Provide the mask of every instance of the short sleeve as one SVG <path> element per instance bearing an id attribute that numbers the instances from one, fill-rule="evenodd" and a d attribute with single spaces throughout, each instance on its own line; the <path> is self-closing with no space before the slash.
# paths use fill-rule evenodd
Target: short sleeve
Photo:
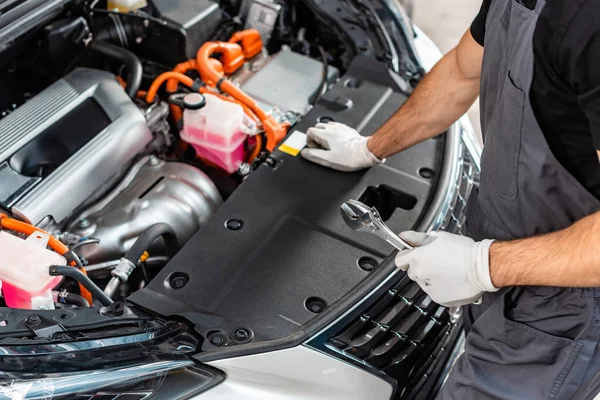
<path id="1" fill-rule="evenodd" d="M 483 46 L 485 37 L 486 23 L 487 16 L 490 6 L 492 0 L 484 0 L 482 4 L 481 8 L 471 25 L 471 33 L 476 42 Z"/>
<path id="2" fill-rule="evenodd" d="M 600 24 L 598 24 L 598 16 L 600 12 L 600 3 L 596 1 L 587 1 L 576 14 L 565 33 L 559 48 L 558 59 L 558 65 L 569 85 L 577 97 L 580 108 L 587 118 L 593 141 L 596 150 L 600 150 L 600 69 L 598 63 L 600 56 Z"/>

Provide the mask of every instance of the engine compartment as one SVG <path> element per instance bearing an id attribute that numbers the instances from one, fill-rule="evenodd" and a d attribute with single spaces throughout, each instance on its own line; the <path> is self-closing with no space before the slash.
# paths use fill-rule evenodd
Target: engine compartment
<path id="1" fill-rule="evenodd" d="M 29 20 L 41 4 L 25 0 L 0 14 L 0 85 L 0 161 L 0 231 L 24 242 L 23 246 L 42 246 L 49 252 L 18 266 L 37 265 L 36 276 L 14 281 L 4 272 L 17 264 L 0 263 L 0 282 L 18 291 L 19 306 L 4 294 L 5 315 L 13 315 L 19 308 L 52 312 L 71 311 L 63 325 L 84 326 L 94 313 L 109 318 L 157 317 L 188 321 L 203 338 L 225 337 L 224 343 L 204 342 L 201 347 L 207 353 L 248 343 L 230 336 L 241 326 L 251 332 L 251 342 L 271 342 L 294 336 L 323 315 L 311 309 L 315 300 L 325 309 L 339 311 L 348 295 L 377 282 L 373 275 L 389 273 L 389 245 L 348 230 L 338 215 L 339 204 L 353 197 L 379 208 L 393 230 L 416 227 L 423 218 L 435 193 L 445 149 L 443 137 L 420 144 L 368 171 L 344 175 L 309 163 L 297 155 L 305 143 L 305 131 L 317 122 L 340 121 L 369 136 L 401 106 L 422 74 L 409 43 L 385 33 L 386 0 L 377 7 L 360 1 L 336 4 L 311 0 L 280 2 L 268 0 L 220 1 L 143 1 L 134 9 L 121 9 L 119 1 L 55 1 L 50 15 L 14 33 L 19 21 Z M 7 318 L 11 330 L 3 337 L 22 334 L 24 327 Z M 53 279 L 40 290 L 37 276 Z"/>
<path id="2" fill-rule="evenodd" d="M 393 385 L 396 398 L 420 398 L 436 391 L 460 341 L 461 319 L 436 304 L 393 265 L 394 248 L 377 238 L 349 230 L 340 217 L 340 205 L 352 197 L 376 208 L 394 231 L 440 229 L 458 233 L 463 222 L 461 211 L 477 178 L 477 166 L 460 124 L 367 170 L 343 174 L 305 161 L 299 153 L 306 143 L 306 131 L 316 123 L 333 121 L 347 124 L 366 136 L 373 134 L 405 102 L 424 73 L 415 54 L 412 29 L 395 0 L 0 0 L 0 315 L 0 362 L 9 386 L 31 385 L 30 377 L 47 380 L 56 396 L 59 380 L 111 369 L 125 387 L 162 390 L 163 376 L 136 376 L 165 361 L 193 367 L 195 371 L 166 369 L 170 380 L 187 375 L 196 386 L 199 374 L 214 386 L 228 377 L 208 365 L 218 360 L 302 347 L 355 366 Z M 140 383 L 121 371 L 130 366 Z"/>

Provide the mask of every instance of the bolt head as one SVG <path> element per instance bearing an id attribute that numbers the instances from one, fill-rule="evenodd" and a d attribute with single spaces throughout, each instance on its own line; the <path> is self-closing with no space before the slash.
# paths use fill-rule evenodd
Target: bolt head
<path id="1" fill-rule="evenodd" d="M 152 156 L 151 156 L 148 161 L 148 164 L 151 166 L 155 166 L 159 165 L 161 161 L 158 157 Z"/>
<path id="2" fill-rule="evenodd" d="M 225 337 L 221 334 L 215 334 L 209 338 L 209 342 L 214 346 L 218 346 L 217 347 L 224 345 L 222 344 L 225 344 Z"/>
<path id="3" fill-rule="evenodd" d="M 363 270 L 367 272 L 370 272 L 374 270 L 378 267 L 378 262 L 370 257 L 363 257 L 358 260 L 358 266 Z"/>
<path id="4" fill-rule="evenodd" d="M 90 227 L 91 226 L 91 222 L 88 219 L 84 218 L 80 220 L 79 220 L 77 224 L 77 227 L 80 229 L 85 229 Z"/>
<path id="5" fill-rule="evenodd" d="M 253 332 L 246 328 L 238 328 L 236 329 L 235 329 L 232 336 L 235 342 L 240 343 L 247 343 L 253 340 Z"/>
<path id="6" fill-rule="evenodd" d="M 243 221 L 235 219 L 231 219 L 227 221 L 226 221 L 225 225 L 227 229 L 234 231 L 235 231 L 239 230 L 243 228 Z"/>

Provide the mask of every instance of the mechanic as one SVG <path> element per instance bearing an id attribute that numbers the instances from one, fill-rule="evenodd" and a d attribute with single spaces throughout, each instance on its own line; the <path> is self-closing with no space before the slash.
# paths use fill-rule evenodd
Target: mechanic
<path id="1" fill-rule="evenodd" d="M 600 70 L 596 60 L 600 59 L 600 0 L 485 0 L 480 12 L 458 46 L 444 57 L 423 80 L 403 107 L 372 138 L 364 138 L 354 130 L 338 123 L 320 124 L 308 131 L 309 147 L 302 155 L 311 161 L 343 171 L 355 171 L 380 163 L 383 159 L 442 132 L 467 111 L 480 93 L 484 142 L 480 189 L 468 199 L 466 237 L 436 231 L 430 234 L 407 232 L 400 235 L 420 248 L 399 253 L 395 262 L 437 302 L 450 306 L 465 305 L 466 347 L 438 398 L 445 399 L 570 399 L 578 389 L 600 372 L 600 247 L 595 243 L 600 234 Z"/>

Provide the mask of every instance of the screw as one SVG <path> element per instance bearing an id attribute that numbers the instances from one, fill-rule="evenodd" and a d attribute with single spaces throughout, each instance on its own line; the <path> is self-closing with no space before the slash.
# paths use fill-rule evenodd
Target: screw
<path id="1" fill-rule="evenodd" d="M 250 342 L 253 338 L 253 334 L 252 333 L 249 329 L 245 328 L 239 328 L 235 330 L 233 334 L 233 338 L 236 342 L 241 343 L 246 343 Z"/>
<path id="2" fill-rule="evenodd" d="M 323 299 L 316 297 L 311 297 L 306 300 L 305 305 L 306 309 L 311 312 L 317 314 L 318 314 L 324 311 L 327 305 L 327 303 Z"/>
<path id="3" fill-rule="evenodd" d="M 358 266 L 365 271 L 370 272 L 377 268 L 378 264 L 375 260 L 369 257 L 363 257 L 358 260 Z"/>
<path id="4" fill-rule="evenodd" d="M 91 222 L 88 219 L 84 218 L 80 220 L 79 220 L 77 224 L 77 227 L 80 229 L 85 229 L 90 227 L 91 226 Z"/>
<path id="5" fill-rule="evenodd" d="M 223 345 L 225 342 L 225 337 L 221 334 L 214 334 L 216 335 L 212 335 L 209 339 L 209 342 L 213 345 L 218 347 Z"/>
<path id="6" fill-rule="evenodd" d="M 189 277 L 181 275 L 176 275 L 171 278 L 169 283 L 172 288 L 177 290 L 182 288 L 188 283 L 189 279 Z"/>
<path id="7" fill-rule="evenodd" d="M 41 318 L 37 315 L 32 315 L 28 317 L 27 317 L 26 321 L 25 321 L 27 325 L 30 325 L 35 326 L 40 324 L 41 322 Z"/>
<path id="8" fill-rule="evenodd" d="M 235 219 L 231 219 L 227 221 L 226 221 L 225 225 L 227 229 L 234 231 L 236 231 L 242 229 L 243 225 L 243 221 Z"/>
<path id="9" fill-rule="evenodd" d="M 242 176 L 246 176 L 246 175 L 250 174 L 252 166 L 248 163 L 242 163 L 239 168 L 238 170 L 238 174 Z"/>
<path id="10" fill-rule="evenodd" d="M 421 168 L 419 171 L 420 176 L 426 179 L 430 179 L 434 176 L 434 172 L 432 169 L 428 168 Z"/>

